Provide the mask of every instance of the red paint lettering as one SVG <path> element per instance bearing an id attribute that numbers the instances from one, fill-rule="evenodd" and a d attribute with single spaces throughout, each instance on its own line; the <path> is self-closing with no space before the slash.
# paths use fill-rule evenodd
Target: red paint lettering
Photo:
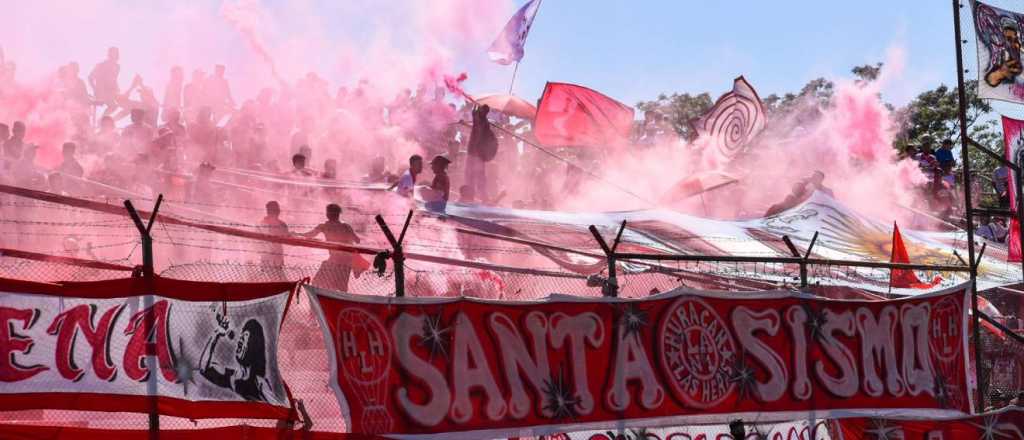
<path id="1" fill-rule="evenodd" d="M 141 311 L 132 316 L 124 332 L 125 335 L 132 335 L 126 347 L 123 363 L 125 374 L 132 380 L 141 382 L 148 379 L 150 372 L 145 362 L 146 355 L 155 354 L 164 379 L 170 382 L 177 382 L 177 377 L 174 367 L 176 363 L 170 349 L 171 345 L 168 328 L 168 317 L 170 306 L 166 300 L 155 302 L 152 307 Z M 152 327 L 146 325 L 151 323 Z"/>
<path id="2" fill-rule="evenodd" d="M 117 370 L 110 357 L 109 344 L 112 324 L 123 309 L 123 305 L 113 307 L 106 311 L 100 319 L 97 325 L 93 326 L 93 319 L 96 314 L 97 306 L 90 304 L 81 304 L 56 316 L 46 333 L 57 336 L 57 341 L 55 357 L 56 367 L 61 376 L 68 380 L 77 381 L 84 377 L 84 370 L 78 367 L 74 362 L 75 346 L 79 333 L 85 339 L 92 349 L 91 363 L 96 376 L 102 380 L 111 381 L 116 377 Z"/>
<path id="3" fill-rule="evenodd" d="M 15 382 L 28 379 L 48 369 L 48 367 L 41 365 L 23 366 L 18 363 L 15 358 L 16 353 L 29 354 L 34 343 L 31 338 L 19 335 L 15 332 L 15 321 L 21 321 L 21 330 L 27 330 L 32 327 L 39 316 L 39 310 L 33 309 L 18 309 L 6 307 L 0 307 L 0 382 Z"/>

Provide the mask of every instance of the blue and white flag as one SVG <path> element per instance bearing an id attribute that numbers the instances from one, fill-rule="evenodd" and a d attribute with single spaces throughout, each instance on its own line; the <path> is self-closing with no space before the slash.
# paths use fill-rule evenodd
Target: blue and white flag
<path id="1" fill-rule="evenodd" d="M 488 55 L 491 60 L 500 64 L 507 65 L 521 60 L 524 54 L 524 45 L 541 0 L 530 0 L 514 14 L 489 48 Z"/>

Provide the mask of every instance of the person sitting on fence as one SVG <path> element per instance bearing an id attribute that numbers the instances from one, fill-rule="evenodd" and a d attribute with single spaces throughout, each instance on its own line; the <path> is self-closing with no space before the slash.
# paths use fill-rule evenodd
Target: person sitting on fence
<path id="1" fill-rule="evenodd" d="M 329 258 L 322 263 L 313 280 L 314 285 L 321 287 L 344 292 L 348 290 L 348 284 L 352 269 L 353 253 L 345 251 L 332 249 L 329 252 Z M 322 233 L 328 242 L 339 244 L 356 244 L 361 241 L 350 225 L 339 220 L 342 210 L 340 206 L 332 203 L 326 206 L 326 213 L 327 221 L 317 226 L 312 230 L 298 235 L 307 238 L 313 238 Z"/>

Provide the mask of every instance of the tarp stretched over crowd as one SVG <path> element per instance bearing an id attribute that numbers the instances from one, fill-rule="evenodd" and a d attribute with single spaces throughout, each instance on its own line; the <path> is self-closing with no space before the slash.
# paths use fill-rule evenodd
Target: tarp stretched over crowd
<path id="1" fill-rule="evenodd" d="M 811 252 L 811 258 L 876 262 L 890 262 L 893 224 L 873 220 L 856 212 L 824 193 L 817 192 L 801 204 L 771 217 L 748 220 L 726 221 L 702 218 L 662 209 L 608 213 L 572 213 L 507 209 L 472 205 L 448 204 L 447 215 L 464 226 L 495 234 L 535 240 L 603 254 L 587 228 L 595 224 L 606 237 L 613 237 L 623 219 L 627 222 L 619 252 L 704 255 L 783 257 L 791 256 L 781 237 L 788 236 L 803 252 L 816 232 L 820 234 Z M 967 248 L 965 231 L 942 232 L 920 231 L 900 227 L 912 264 L 961 265 L 953 251 Z M 922 292 L 917 289 L 890 288 L 888 270 L 834 266 L 812 268 L 811 276 L 829 284 L 880 292 L 915 294 Z M 1006 247 L 990 243 L 978 268 L 978 290 L 1020 283 L 1022 279 L 1020 265 L 1006 262 Z M 728 276 L 739 273 L 744 277 L 783 283 L 793 283 L 792 277 L 773 273 L 756 264 L 740 265 L 733 263 L 702 263 L 701 271 Z M 552 251 L 544 254 L 562 267 L 581 273 L 596 273 L 607 266 L 600 260 Z M 942 280 L 937 287 L 948 287 L 968 280 L 968 273 L 939 273 L 921 273 L 919 278 L 931 280 L 938 274 Z M 625 271 L 643 271 L 649 267 L 624 263 Z"/>
<path id="2" fill-rule="evenodd" d="M 307 286 L 328 346 L 333 386 L 350 430 L 355 433 L 482 438 L 547 434 L 574 430 L 670 426 L 693 423 L 725 423 L 740 418 L 763 421 L 783 421 L 808 418 L 912 416 L 923 417 L 956 417 L 972 410 L 967 337 L 968 287 L 963 285 L 951 289 L 897 300 L 874 301 L 828 300 L 812 295 L 781 290 L 749 292 L 738 298 L 730 292 L 707 292 L 679 289 L 639 300 L 554 295 L 542 301 L 521 302 L 447 298 L 395 298 L 344 294 Z"/>

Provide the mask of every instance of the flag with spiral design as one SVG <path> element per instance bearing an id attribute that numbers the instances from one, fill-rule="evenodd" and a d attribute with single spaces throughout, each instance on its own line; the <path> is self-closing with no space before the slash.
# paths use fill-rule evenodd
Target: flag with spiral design
<path id="1" fill-rule="evenodd" d="M 690 124 L 700 137 L 705 137 L 722 156 L 729 159 L 733 158 L 745 151 L 749 144 L 765 127 L 766 119 L 764 107 L 754 88 L 741 76 L 734 80 L 733 90 L 721 96 L 710 110 L 702 116 L 691 121 Z"/>

